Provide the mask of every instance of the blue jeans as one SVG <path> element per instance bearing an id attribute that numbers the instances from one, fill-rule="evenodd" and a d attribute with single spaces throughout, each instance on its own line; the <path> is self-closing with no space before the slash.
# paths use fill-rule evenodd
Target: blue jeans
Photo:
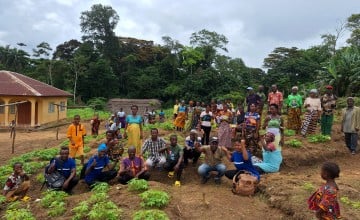
<path id="1" fill-rule="evenodd" d="M 220 163 L 214 166 L 211 166 L 207 164 L 203 163 L 203 164 L 199 166 L 198 171 L 199 175 L 202 177 L 206 178 L 210 177 L 210 174 L 208 174 L 212 171 L 217 171 L 217 174 L 215 178 L 221 178 L 224 174 L 226 170 L 226 166 L 222 163 Z"/>
<path id="2" fill-rule="evenodd" d="M 345 133 L 345 138 L 346 146 L 348 147 L 350 151 L 356 151 L 358 138 L 358 133 Z"/>

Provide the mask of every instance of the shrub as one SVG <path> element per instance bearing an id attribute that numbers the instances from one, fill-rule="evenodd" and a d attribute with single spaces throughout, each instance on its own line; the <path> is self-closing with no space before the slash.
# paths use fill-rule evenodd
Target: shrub
<path id="1" fill-rule="evenodd" d="M 151 208 L 155 207 L 160 208 L 165 207 L 168 203 L 170 198 L 168 194 L 166 192 L 155 190 L 148 190 L 150 191 L 146 191 L 140 194 L 140 196 L 142 199 L 141 205 L 142 207 Z"/>
<path id="2" fill-rule="evenodd" d="M 45 195 L 41 200 L 41 202 L 40 202 L 43 207 L 48 208 L 52 205 L 52 203 L 56 201 L 58 202 L 62 202 L 68 196 L 65 192 L 61 191 L 57 191 L 49 190 L 44 193 Z"/>
<path id="3" fill-rule="evenodd" d="M 307 138 L 308 140 L 308 142 L 313 143 L 320 143 L 327 142 L 331 140 L 331 137 L 327 135 L 317 134 L 313 135 L 312 135 Z"/>
<path id="4" fill-rule="evenodd" d="M 20 209 L 10 209 L 6 210 L 6 212 L 4 218 L 7 220 L 36 220 L 36 219 L 33 215 L 29 209 L 26 209 L 22 208 Z"/>
<path id="5" fill-rule="evenodd" d="M 141 210 L 136 212 L 133 217 L 133 220 L 169 220 L 169 218 L 167 214 L 164 211 L 160 210 L 153 209 L 151 210 Z"/>
<path id="6" fill-rule="evenodd" d="M 91 99 L 87 101 L 87 105 L 92 107 L 97 110 L 105 110 L 106 108 L 107 103 L 107 99 L 103 97 L 94 97 L 96 98 L 91 98 Z"/>
<path id="7" fill-rule="evenodd" d="M 295 148 L 300 148 L 302 146 L 302 142 L 298 140 L 294 139 L 287 141 L 284 143 L 288 146 Z"/>
<path id="8" fill-rule="evenodd" d="M 87 201 L 84 201 L 80 202 L 77 206 L 72 209 L 72 212 L 76 215 L 71 219 L 76 220 L 80 220 L 85 218 L 89 212 L 90 208 L 88 203 Z"/>
<path id="9" fill-rule="evenodd" d="M 107 193 L 109 190 L 109 185 L 107 183 L 103 182 L 99 183 L 96 183 L 94 184 L 92 189 L 91 191 L 95 193 Z"/>
<path id="10" fill-rule="evenodd" d="M 293 130 L 289 129 L 285 129 L 284 134 L 286 136 L 293 136 L 297 133 Z"/>
<path id="11" fill-rule="evenodd" d="M 121 216 L 122 210 L 119 208 L 118 208 L 116 204 L 111 201 L 106 201 L 108 202 L 102 201 L 104 202 L 100 202 L 93 205 L 91 210 L 88 214 L 89 219 L 92 220 L 118 220 Z"/>
<path id="12" fill-rule="evenodd" d="M 135 178 L 131 180 L 128 183 L 128 190 L 131 191 L 144 191 L 148 189 L 148 182 L 146 180 L 142 179 L 135 179 Z"/>

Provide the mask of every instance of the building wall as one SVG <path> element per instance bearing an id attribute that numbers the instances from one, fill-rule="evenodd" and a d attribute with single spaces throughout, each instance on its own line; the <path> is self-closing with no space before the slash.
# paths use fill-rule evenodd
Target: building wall
<path id="1" fill-rule="evenodd" d="M 0 96 L 0 104 L 10 104 L 16 102 L 27 101 L 31 102 L 31 112 L 25 117 L 31 117 L 31 124 L 23 126 L 39 126 L 47 123 L 52 122 L 57 120 L 57 106 L 53 105 L 50 106 L 50 104 L 58 104 L 67 105 L 67 97 L 35 97 L 13 96 Z M 2 110 L 0 106 L 0 126 L 8 126 L 11 121 L 15 119 L 15 114 L 14 107 L 6 106 Z M 66 118 L 66 107 L 59 107 L 59 119 L 62 119 Z M 37 105 L 37 111 L 36 110 Z M 37 115 L 35 113 L 37 112 Z"/>

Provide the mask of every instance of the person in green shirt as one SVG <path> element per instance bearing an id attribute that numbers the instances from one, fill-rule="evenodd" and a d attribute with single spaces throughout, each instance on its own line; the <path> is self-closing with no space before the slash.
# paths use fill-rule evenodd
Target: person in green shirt
<path id="1" fill-rule="evenodd" d="M 184 167 L 183 160 L 183 148 L 178 145 L 177 142 L 177 135 L 174 134 L 170 136 L 170 145 L 168 145 L 160 149 L 159 148 L 159 153 L 161 153 L 165 152 L 166 156 L 166 161 L 164 165 L 163 165 L 165 170 L 169 171 L 168 175 L 171 179 L 174 175 L 174 173 L 176 173 L 176 177 L 175 186 L 179 186 L 181 185 L 180 181 L 182 172 Z"/>
<path id="2" fill-rule="evenodd" d="M 287 128 L 296 131 L 296 133 L 299 133 L 301 125 L 301 108 L 303 104 L 303 102 L 302 98 L 300 94 L 298 94 L 298 88 L 297 86 L 293 86 L 292 89 L 292 93 L 288 95 L 287 102 L 288 121 Z"/>

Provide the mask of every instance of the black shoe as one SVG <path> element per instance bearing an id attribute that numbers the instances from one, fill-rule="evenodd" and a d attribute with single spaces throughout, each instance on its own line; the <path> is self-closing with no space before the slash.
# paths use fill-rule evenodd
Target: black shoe
<path id="1" fill-rule="evenodd" d="M 220 185 L 221 184 L 221 180 L 222 179 L 218 178 L 213 179 L 215 180 L 215 184 Z"/>
<path id="2" fill-rule="evenodd" d="M 205 184 L 210 178 L 211 177 L 202 177 L 201 184 Z"/>

